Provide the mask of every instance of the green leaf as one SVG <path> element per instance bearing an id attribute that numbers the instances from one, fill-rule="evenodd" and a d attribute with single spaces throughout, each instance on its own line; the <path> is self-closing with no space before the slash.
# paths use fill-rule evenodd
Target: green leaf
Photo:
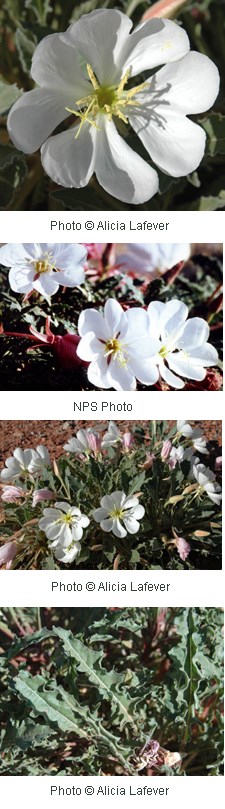
<path id="1" fill-rule="evenodd" d="M 72 713 L 71 708 L 71 699 L 69 706 L 63 696 L 62 689 L 57 689 L 56 685 L 53 690 L 46 690 L 47 681 L 40 675 L 36 675 L 35 677 L 31 677 L 28 672 L 21 670 L 14 682 L 14 689 L 26 700 L 31 704 L 33 709 L 37 715 L 43 715 L 47 717 L 48 721 L 58 725 L 63 732 L 72 732 L 81 737 L 85 738 L 89 738 L 87 733 L 82 729 Z"/>
<path id="2" fill-rule="evenodd" d="M 207 118 L 199 120 L 202 127 L 203 127 L 207 135 L 206 154 L 213 156 L 216 154 L 225 154 L 225 116 L 219 113 L 213 113 Z"/>
<path id="3" fill-rule="evenodd" d="M 20 61 L 22 68 L 26 74 L 30 72 L 32 58 L 37 42 L 37 38 L 33 36 L 30 32 L 25 31 L 22 27 L 17 28 L 15 35 L 15 43 L 17 48 Z"/>
<path id="4" fill-rule="evenodd" d="M 25 0 L 25 8 L 30 9 L 33 11 L 37 19 L 40 24 L 45 24 L 48 13 L 52 11 L 52 7 L 49 2 L 49 0 L 41 0 L 41 4 L 40 5 L 40 0 Z"/>
<path id="5" fill-rule="evenodd" d="M 79 670 L 86 673 L 91 682 L 95 684 L 103 695 L 109 699 L 123 718 L 123 722 L 134 722 L 130 712 L 131 708 L 131 701 L 128 696 L 121 692 L 121 688 L 124 684 L 124 677 L 113 670 L 110 673 L 101 667 L 102 652 L 93 652 L 79 640 L 72 635 L 72 633 L 61 628 L 54 627 L 54 633 L 62 640 L 65 653 L 77 661 Z"/>
<path id="6" fill-rule="evenodd" d="M 11 85 L 0 79 L 0 114 L 7 112 L 18 98 L 23 94 L 23 90 L 19 89 L 15 83 Z"/>
<path id="7" fill-rule="evenodd" d="M 23 182 L 26 176 L 27 170 L 27 166 L 26 161 L 23 155 L 15 149 L 11 149 L 11 147 L 0 145 L 0 209 L 3 210 L 9 207 L 13 199 L 18 188 Z"/>

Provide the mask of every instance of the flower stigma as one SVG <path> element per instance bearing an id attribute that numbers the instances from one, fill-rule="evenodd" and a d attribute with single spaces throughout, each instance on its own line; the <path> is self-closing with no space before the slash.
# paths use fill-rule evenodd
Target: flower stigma
<path id="1" fill-rule="evenodd" d="M 118 340 L 118 337 L 113 338 L 109 338 L 105 343 L 105 355 L 107 358 L 108 365 L 109 364 L 111 359 L 116 358 L 120 365 L 125 366 L 127 365 L 126 360 L 124 355 L 122 343 Z"/>
<path id="2" fill-rule="evenodd" d="M 128 125 L 128 120 L 125 109 L 129 106 L 140 106 L 140 102 L 136 100 L 135 96 L 149 85 L 145 82 L 125 91 L 124 88 L 130 77 L 130 67 L 125 73 L 118 85 L 100 85 L 96 77 L 90 64 L 86 64 L 87 72 L 93 89 L 89 95 L 79 99 L 76 103 L 78 110 L 71 109 L 67 107 L 65 109 L 70 113 L 80 118 L 80 123 L 75 139 L 79 136 L 81 130 L 84 123 L 87 122 L 96 128 L 100 129 L 95 120 L 99 114 L 104 114 L 111 120 L 113 116 L 118 118 Z"/>

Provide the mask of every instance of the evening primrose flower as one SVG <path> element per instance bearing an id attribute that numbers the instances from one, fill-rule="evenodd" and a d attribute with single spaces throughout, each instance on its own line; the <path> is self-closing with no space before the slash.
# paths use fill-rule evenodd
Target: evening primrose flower
<path id="1" fill-rule="evenodd" d="M 41 147 L 41 158 L 45 171 L 55 182 L 67 187 L 81 188 L 87 185 L 94 172 L 102 187 L 113 196 L 125 202 L 136 204 L 144 203 L 158 191 L 158 177 L 156 171 L 128 145 L 119 133 L 121 125 L 126 129 L 130 125 L 141 140 L 148 156 L 166 173 L 175 177 L 184 176 L 195 170 L 203 157 L 206 135 L 202 128 L 185 116 L 205 111 L 212 105 L 218 93 L 219 83 L 217 68 L 206 55 L 194 52 L 189 53 L 190 44 L 186 32 L 171 20 L 155 19 L 142 23 L 131 33 L 132 21 L 120 11 L 111 9 L 99 9 L 83 16 L 64 33 L 47 35 L 37 46 L 32 59 L 31 76 L 39 87 L 22 95 L 11 108 L 8 118 L 8 132 L 17 148 L 29 154 Z M 49 137 L 69 115 L 70 119 L 69 128 L 56 135 Z M 158 71 L 144 81 L 136 79 L 137 75 L 163 65 Z"/>
<path id="2" fill-rule="evenodd" d="M 218 359 L 218 352 L 211 344 L 207 342 L 210 332 L 208 324 L 203 318 L 193 317 L 187 321 L 188 313 L 188 307 L 177 299 L 173 299 L 165 303 L 158 301 L 153 301 L 148 308 L 151 339 L 158 340 L 158 349 L 154 359 L 155 364 L 162 379 L 171 387 L 177 389 L 183 389 L 185 382 L 182 377 L 202 382 L 206 375 L 206 368 L 217 363 Z"/>
<path id="3" fill-rule="evenodd" d="M 184 420 L 177 420 L 177 429 L 180 434 L 186 438 L 190 438 L 192 440 L 193 446 L 197 451 L 203 454 L 208 454 L 208 452 L 206 444 L 206 440 L 200 428 L 192 427 L 189 423 Z"/>
<path id="4" fill-rule="evenodd" d="M 40 445 L 35 449 L 27 449 L 23 450 L 20 448 L 15 449 L 12 456 L 6 459 L 5 468 L 1 471 L 0 476 L 1 480 L 6 481 L 11 481 L 21 476 L 26 477 L 28 473 L 33 474 L 42 472 L 44 468 L 50 465 L 50 458 L 48 449 L 41 445 Z"/>
<path id="5" fill-rule="evenodd" d="M 193 465 L 192 469 L 193 475 L 199 485 L 198 488 L 199 493 L 204 491 L 208 496 L 216 505 L 220 505 L 222 498 L 222 493 L 220 485 L 217 482 L 214 473 L 202 463 Z"/>
<path id="6" fill-rule="evenodd" d="M 90 522 L 89 518 L 80 511 L 80 509 L 63 501 L 61 502 L 56 502 L 54 507 L 43 509 L 43 515 L 38 524 L 40 528 L 45 534 L 48 540 L 49 548 L 52 549 L 55 556 L 59 561 L 66 563 L 71 563 L 80 552 L 81 548 L 80 541 L 83 534 L 83 528 L 87 527 Z"/>
<path id="7" fill-rule="evenodd" d="M 133 272 L 137 275 L 148 276 L 150 273 L 152 279 L 162 274 L 167 270 L 170 269 L 180 262 L 186 261 L 190 256 L 190 244 L 165 244 L 127 243 L 127 245 L 117 245 L 116 254 L 116 263 L 120 270 Z"/>
<path id="8" fill-rule="evenodd" d="M 82 429 L 77 432 L 76 436 L 71 438 L 64 446 L 64 449 L 70 452 L 77 454 L 88 455 L 92 453 L 96 455 L 100 452 L 101 446 L 101 438 L 98 432 L 92 428 Z"/>
<path id="9" fill-rule="evenodd" d="M 144 384 L 151 385 L 158 380 L 158 372 L 156 366 L 151 362 L 151 358 L 157 350 L 159 343 L 152 338 L 150 342 L 148 315 L 145 310 L 135 307 L 124 312 L 120 304 L 113 299 L 109 299 L 104 306 L 104 315 L 93 309 L 84 310 L 81 314 L 78 321 L 78 331 L 81 337 L 77 350 L 77 355 L 82 359 L 90 362 L 87 372 L 89 381 L 95 386 L 105 388 L 113 388 L 117 390 L 136 390 L 136 378 Z"/>
<path id="10" fill-rule="evenodd" d="M 85 246 L 77 244 L 25 243 L 23 244 L 7 244 L 0 248 L 0 263 L 11 268 L 9 272 L 9 282 L 11 289 L 15 292 L 29 294 L 33 289 L 37 291 L 46 298 L 55 294 L 58 290 L 60 285 L 67 287 L 76 287 L 83 283 L 85 279 L 83 264 L 86 260 L 87 252 Z"/>
<path id="11" fill-rule="evenodd" d="M 139 520 L 143 518 L 145 511 L 144 507 L 140 504 L 137 496 L 128 496 L 122 491 L 117 490 L 111 494 L 103 496 L 100 502 L 102 507 L 96 509 L 93 513 L 93 516 L 96 522 L 100 523 L 101 529 L 106 532 L 111 532 L 117 537 L 121 538 L 125 537 L 127 533 L 134 534 L 138 532 L 140 527 Z"/>

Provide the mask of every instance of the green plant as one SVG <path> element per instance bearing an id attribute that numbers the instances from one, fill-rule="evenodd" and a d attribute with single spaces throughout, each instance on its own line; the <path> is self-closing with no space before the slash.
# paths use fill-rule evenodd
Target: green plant
<path id="1" fill-rule="evenodd" d="M 3 683 L 1 711 L 1 773 L 11 775 L 77 775 L 137 775 L 215 775 L 222 774 L 222 705 L 223 691 L 222 678 L 223 656 L 222 634 L 223 610 L 211 609 L 182 608 L 129 608 L 120 610 L 92 609 L 2 609 L 0 629 L 3 657 L 1 661 Z M 155 771 L 154 766 L 141 767 L 139 753 L 149 736 L 169 751 L 179 751 L 181 758 L 180 766 L 171 768 L 163 762 Z M 139 760 L 139 771 L 133 763 Z"/>

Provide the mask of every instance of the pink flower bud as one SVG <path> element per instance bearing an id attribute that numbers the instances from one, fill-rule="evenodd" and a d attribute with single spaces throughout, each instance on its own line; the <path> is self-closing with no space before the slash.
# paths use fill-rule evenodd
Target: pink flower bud
<path id="1" fill-rule="evenodd" d="M 100 452 L 101 444 L 101 439 L 100 434 L 98 435 L 97 433 L 87 432 L 86 438 L 87 437 L 88 444 L 90 448 L 94 454 L 98 454 L 99 450 Z"/>
<path id="2" fill-rule="evenodd" d="M 34 490 L 33 495 L 32 507 L 34 508 L 37 504 L 37 503 L 41 501 L 52 500 L 54 497 L 54 492 L 50 490 L 46 489 L 40 489 L 38 490 Z"/>
<path id="3" fill-rule="evenodd" d="M 188 542 L 182 537 L 176 537 L 175 542 L 178 552 L 179 555 L 182 560 L 185 561 L 189 554 L 191 550 L 191 548 Z"/>
<path id="4" fill-rule="evenodd" d="M 215 460 L 215 470 L 217 471 L 221 471 L 222 467 L 222 456 L 217 456 L 217 458 Z"/>
<path id="5" fill-rule="evenodd" d="M 171 441 L 168 439 L 166 439 L 163 443 L 161 453 L 161 457 L 163 461 L 167 460 L 169 457 L 171 451 L 172 445 Z"/>
<path id="6" fill-rule="evenodd" d="M 13 503 L 14 502 L 19 498 L 23 497 L 28 493 L 22 488 L 17 486 L 11 485 L 6 485 L 1 488 L 3 489 L 2 490 L 1 499 L 5 502 Z"/>
<path id="7" fill-rule="evenodd" d="M 122 441 L 123 445 L 123 449 L 125 452 L 129 452 L 130 448 L 131 448 L 133 443 L 134 443 L 134 439 L 132 433 L 128 431 L 123 434 Z"/>
<path id="8" fill-rule="evenodd" d="M 6 543 L 1 547 L 0 548 L 0 568 L 3 567 L 7 569 L 9 569 L 16 553 L 17 547 L 15 542 L 11 540 L 11 542 Z"/>

